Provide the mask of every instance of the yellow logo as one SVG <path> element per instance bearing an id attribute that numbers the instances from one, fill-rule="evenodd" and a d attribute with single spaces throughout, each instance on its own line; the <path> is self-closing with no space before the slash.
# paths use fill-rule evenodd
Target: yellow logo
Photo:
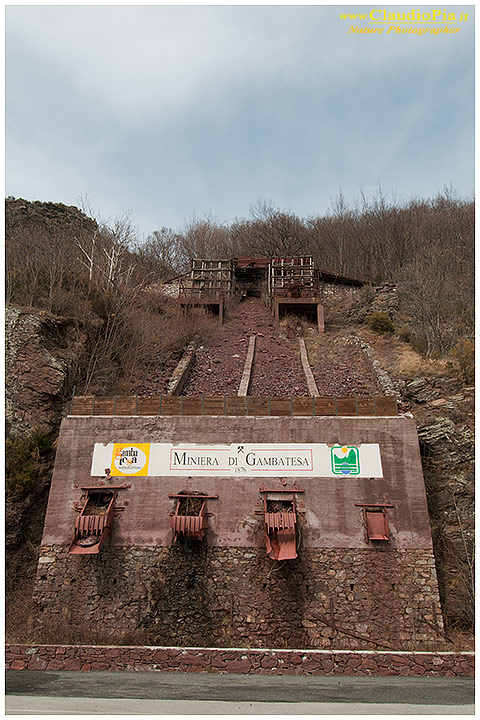
<path id="1" fill-rule="evenodd" d="M 125 443 L 120 444 L 114 444 L 112 456 L 111 471 L 111 476 L 148 476 L 148 471 L 150 448 L 150 443 L 137 444 Z"/>

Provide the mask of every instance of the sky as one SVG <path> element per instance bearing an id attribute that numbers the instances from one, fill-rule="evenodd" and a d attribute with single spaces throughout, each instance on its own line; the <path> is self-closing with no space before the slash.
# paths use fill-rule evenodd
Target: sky
<path id="1" fill-rule="evenodd" d="M 6 195 L 76 205 L 86 201 L 97 219 L 110 222 L 126 213 L 142 237 L 164 226 L 179 230 L 188 220 L 209 216 L 222 223 L 249 216 L 251 207 L 260 200 L 304 218 L 328 213 L 340 192 L 350 205 L 363 193 L 372 197 L 380 187 L 387 198 L 407 203 L 413 197 L 430 198 L 451 186 L 461 198 L 474 196 L 474 7 L 466 5 L 440 6 L 448 12 L 468 12 L 468 20 L 447 25 L 458 33 L 426 34 L 387 32 L 391 25 L 400 28 L 441 28 L 446 25 L 390 22 L 383 25 L 340 18 L 341 13 L 369 13 L 373 8 L 386 7 L 387 12 L 430 11 L 437 6 L 227 5 L 134 5 L 10 5 L 6 7 Z M 381 34 L 358 34 L 350 28 L 384 28 Z"/>

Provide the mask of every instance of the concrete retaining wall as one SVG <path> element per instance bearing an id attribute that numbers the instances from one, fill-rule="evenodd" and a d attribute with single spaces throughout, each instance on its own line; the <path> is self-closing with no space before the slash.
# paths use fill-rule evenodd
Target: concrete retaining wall
<path id="1" fill-rule="evenodd" d="M 311 675 L 404 676 L 441 676 L 474 677 L 474 653 L 442 653 L 325 651 L 206 648 L 84 646 L 38 645 L 6 645 L 6 668 L 18 670 L 64 670 L 161 671 L 281 674 Z"/>
<path id="2" fill-rule="evenodd" d="M 70 544 L 77 515 L 75 506 L 82 498 L 81 486 L 97 485 L 97 478 L 90 477 L 94 443 L 130 442 L 139 443 L 169 442 L 176 443 L 301 443 L 308 447 L 310 443 L 379 443 L 384 477 L 366 478 L 352 476 L 322 477 L 290 476 L 287 481 L 305 490 L 300 499 L 305 503 L 305 523 L 302 529 L 303 548 L 366 548 L 362 508 L 355 504 L 385 502 L 393 505 L 387 513 L 391 536 L 388 549 L 432 549 L 430 528 L 415 421 L 406 417 L 375 418 L 319 417 L 69 417 L 62 422 L 42 541 L 44 545 Z M 265 477 L 189 477 L 187 468 L 184 477 L 127 476 L 129 489 L 120 491 L 118 503 L 127 507 L 116 517 L 112 541 L 117 546 L 170 546 L 173 541 L 169 514 L 174 508 L 174 501 L 168 496 L 184 490 L 202 492 L 219 498 L 208 502 L 208 510 L 214 514 L 209 520 L 208 547 L 264 547 L 263 539 L 256 534 L 259 523 L 256 501 L 260 499 L 259 487 L 265 483 Z M 268 482 L 277 488 L 282 478 L 274 472 Z"/>
<path id="3" fill-rule="evenodd" d="M 45 641 L 104 640 L 113 643 L 200 646 L 245 646 L 287 648 L 347 649 L 418 647 L 441 640 L 443 628 L 415 420 L 404 417 L 353 418 L 341 417 L 115 417 L 68 417 L 62 423 L 39 560 L 36 588 L 38 624 L 55 632 L 44 636 Z M 129 442 L 252 443 L 337 443 L 341 437 L 354 444 L 379 443 L 384 477 L 331 476 L 327 477 L 292 476 L 287 480 L 300 486 L 297 528 L 298 559 L 278 563 L 267 558 L 260 488 L 266 479 L 257 477 L 128 476 L 128 487 L 119 491 L 118 510 L 111 538 L 96 557 L 67 555 L 83 493 L 81 486 L 99 482 L 90 476 L 94 443 Z M 209 528 L 203 543 L 174 544 L 169 520 L 175 502 L 170 496 L 187 489 L 218 497 L 208 500 Z M 362 503 L 387 503 L 390 540 L 374 544 L 366 539 Z M 282 477 L 268 477 L 269 488 L 283 488 Z"/>

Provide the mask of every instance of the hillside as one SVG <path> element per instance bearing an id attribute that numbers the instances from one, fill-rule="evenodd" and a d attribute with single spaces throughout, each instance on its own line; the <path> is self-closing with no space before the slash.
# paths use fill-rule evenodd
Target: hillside
<path id="1" fill-rule="evenodd" d="M 180 324 L 175 321 L 175 301 L 157 290 L 160 280 L 179 273 L 198 250 L 226 255 L 294 248 L 295 241 L 344 270 L 378 280 L 381 220 L 372 233 L 372 245 L 349 266 L 355 233 L 366 231 L 361 217 L 338 220 L 286 223 L 286 214 L 269 215 L 225 229 L 197 226 L 182 235 L 164 229 L 140 245 L 125 222 L 113 228 L 101 227 L 74 207 L 9 199 L 6 204 L 7 252 L 7 591 L 9 602 L 7 632 L 13 641 L 34 637 L 33 619 L 30 615 L 32 589 L 59 423 L 65 403 L 76 385 L 78 394 L 161 394 L 183 349 L 193 338 L 203 347 L 197 358 L 203 364 L 214 394 L 228 392 L 228 379 L 235 370 L 235 354 L 250 330 L 245 303 L 231 307 L 222 330 L 213 318 L 197 317 Z M 314 375 L 323 395 L 396 393 L 403 411 L 412 412 L 417 421 L 442 601 L 447 628 L 454 643 L 473 626 L 473 382 L 472 287 L 469 264 L 455 286 L 452 272 L 448 280 L 431 261 L 439 242 L 447 255 L 458 257 L 453 241 L 461 227 L 467 259 L 470 255 L 469 221 L 471 208 L 465 204 L 447 205 L 438 202 L 384 214 L 383 282 L 352 291 L 333 287 L 326 296 L 326 335 L 315 335 L 307 321 L 291 323 L 286 319 L 276 334 L 265 310 L 261 310 L 265 345 L 265 378 L 276 386 L 290 382 L 285 392 L 301 395 L 304 389 L 289 373 L 297 353 L 296 335 L 304 336 Z M 441 235 L 416 258 L 407 253 L 402 264 L 393 240 L 391 217 L 399 220 L 395 232 L 413 233 L 406 217 L 414 212 L 419 227 L 441 228 Z M 332 251 L 342 232 L 344 256 Z M 419 292 L 428 274 L 430 293 Z M 222 351 L 229 362 L 214 362 Z M 437 315 L 429 312 L 437 297 Z M 258 331 L 259 316 L 250 318 Z M 279 359 L 269 367 L 269 358 Z"/>

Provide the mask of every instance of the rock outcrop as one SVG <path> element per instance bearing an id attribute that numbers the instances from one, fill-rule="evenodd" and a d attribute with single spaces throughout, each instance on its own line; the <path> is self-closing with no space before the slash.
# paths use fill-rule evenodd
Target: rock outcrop
<path id="1" fill-rule="evenodd" d="M 7 233 L 11 233 L 19 229 L 24 230 L 33 226 L 37 229 L 43 228 L 50 234 L 58 230 L 71 235 L 76 235 L 80 232 L 94 232 L 97 228 L 97 223 L 74 206 L 67 206 L 61 203 L 44 202 L 38 201 L 32 202 L 19 198 L 7 198 L 5 206 Z"/>
<path id="2" fill-rule="evenodd" d="M 71 391 L 75 381 L 76 370 L 85 353 L 85 332 L 77 322 L 54 316 L 42 311 L 11 306 L 6 309 L 6 416 L 7 428 L 10 436 L 18 436 L 29 432 L 34 428 L 40 426 L 52 430 L 58 427 L 65 402 Z"/>

